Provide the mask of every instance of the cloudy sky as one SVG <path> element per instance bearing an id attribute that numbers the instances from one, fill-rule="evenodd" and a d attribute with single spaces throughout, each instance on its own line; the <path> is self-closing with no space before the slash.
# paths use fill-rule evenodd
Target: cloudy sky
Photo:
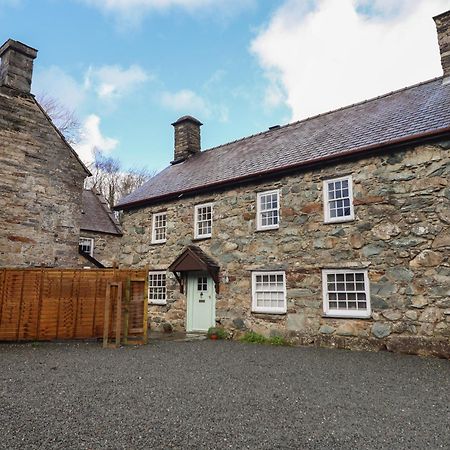
<path id="1" fill-rule="evenodd" d="M 76 148 L 82 158 L 88 161 L 94 146 L 120 159 L 129 167 L 145 166 L 159 170 L 168 164 L 173 155 L 173 130 L 170 124 L 182 115 L 190 114 L 202 121 L 202 147 L 208 148 L 264 130 L 275 124 L 284 124 L 350 104 L 441 75 L 439 54 L 433 16 L 450 8 L 449 0 L 65 0 L 0 0 L 0 40 L 16 39 L 40 50 L 35 65 L 32 92 L 53 96 L 75 111 L 83 125 L 83 138 Z"/>

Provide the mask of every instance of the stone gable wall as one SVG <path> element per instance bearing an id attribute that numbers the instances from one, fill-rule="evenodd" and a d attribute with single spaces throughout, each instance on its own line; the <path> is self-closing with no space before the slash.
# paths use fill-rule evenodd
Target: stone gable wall
<path id="1" fill-rule="evenodd" d="M 81 196 L 84 179 L 86 175 L 79 162 L 71 152 L 34 102 L 29 96 L 18 96 L 5 88 L 0 89 L 0 266 L 5 267 L 47 266 L 72 267 L 77 266 L 78 256 L 79 227 L 81 215 Z"/>
<path id="2" fill-rule="evenodd" d="M 450 355 L 450 151 L 443 146 L 426 145 L 397 152 L 310 170 L 276 180 L 193 197 L 124 212 L 121 264 L 137 267 L 148 265 L 152 270 L 165 269 L 191 243 L 198 245 L 218 262 L 221 268 L 221 285 L 216 304 L 217 323 L 237 333 L 250 329 L 265 334 L 282 334 L 302 344 L 330 345 L 351 348 L 387 349 Z M 321 268 L 368 267 L 373 317 L 366 319 L 323 318 Z M 286 274 L 287 298 L 287 315 L 256 314 L 251 312 L 251 271 L 258 269 L 284 270 Z M 323 178 L 337 177 L 352 173 L 355 211 L 355 221 L 338 224 L 323 224 Z M 168 321 L 175 329 L 184 329 L 186 301 L 173 276 L 168 274 L 168 304 L 164 306 L 150 306 L 151 327 L 158 328 Z M 281 189 L 281 221 L 279 230 L 256 232 L 256 193 L 275 188 Z M 213 235 L 211 239 L 194 241 L 194 205 L 214 201 Z M 168 219 L 168 241 L 164 244 L 151 245 L 151 213 L 167 210 Z"/>
<path id="3" fill-rule="evenodd" d="M 100 262 L 106 267 L 112 267 L 114 262 L 119 263 L 120 253 L 120 244 L 121 236 L 107 234 L 90 231 L 80 230 L 80 236 L 94 239 L 94 248 L 93 257 Z M 80 255 L 79 258 L 79 265 L 84 266 L 89 266 L 90 264 L 86 259 Z"/>

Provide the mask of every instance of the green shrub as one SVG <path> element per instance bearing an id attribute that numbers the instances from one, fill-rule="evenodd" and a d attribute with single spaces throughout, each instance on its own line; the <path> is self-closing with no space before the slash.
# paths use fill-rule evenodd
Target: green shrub
<path id="1" fill-rule="evenodd" d="M 207 332 L 207 335 L 210 339 L 212 335 L 216 335 L 218 339 L 228 339 L 229 335 L 229 334 L 224 328 L 220 327 L 210 327 Z"/>
<path id="2" fill-rule="evenodd" d="M 262 344 L 267 343 L 268 339 L 262 335 L 252 331 L 249 331 L 244 334 L 240 339 L 240 341 L 248 343 L 257 343 Z"/>
<path id="3" fill-rule="evenodd" d="M 272 345 L 285 346 L 289 346 L 290 344 L 284 337 L 280 336 L 274 336 L 270 338 L 269 337 L 268 343 Z"/>
<path id="4" fill-rule="evenodd" d="M 252 331 L 248 331 L 240 339 L 241 342 L 252 343 L 264 344 L 275 345 L 285 346 L 290 345 L 288 341 L 283 337 L 281 336 L 275 336 L 268 338 L 258 333 Z"/>

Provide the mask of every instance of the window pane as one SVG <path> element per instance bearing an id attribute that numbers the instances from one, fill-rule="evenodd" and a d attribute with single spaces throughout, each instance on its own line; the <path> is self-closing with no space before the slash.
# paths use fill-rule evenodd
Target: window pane
<path id="1" fill-rule="evenodd" d="M 261 308 L 269 312 L 274 309 L 278 311 L 285 308 L 284 276 L 282 274 L 272 273 L 266 273 L 262 274 L 254 274 L 254 303 L 256 307 Z"/>
<path id="2" fill-rule="evenodd" d="M 200 206 L 196 208 L 197 214 L 197 236 L 201 237 L 202 236 L 208 236 L 212 234 L 212 208 L 211 204 L 206 206 Z"/>
<path id="3" fill-rule="evenodd" d="M 361 272 L 354 272 L 345 271 L 332 274 L 328 273 L 326 275 L 326 295 L 325 299 L 328 303 L 328 308 L 330 309 L 347 311 L 350 310 L 367 310 L 368 306 L 367 298 L 365 274 Z M 332 281 L 336 279 L 336 283 Z"/>
<path id="4" fill-rule="evenodd" d="M 259 212 L 259 223 L 261 227 L 266 227 L 277 226 L 279 221 L 279 216 L 278 209 L 279 205 L 278 192 L 273 193 L 260 194 L 258 202 Z"/>
<path id="5" fill-rule="evenodd" d="M 349 179 L 338 181 L 331 181 L 327 182 L 328 188 L 328 214 L 331 219 L 343 217 L 351 216 L 351 201 L 350 196 Z"/>
<path id="6" fill-rule="evenodd" d="M 149 300 L 160 302 L 166 302 L 166 273 L 149 273 Z"/>

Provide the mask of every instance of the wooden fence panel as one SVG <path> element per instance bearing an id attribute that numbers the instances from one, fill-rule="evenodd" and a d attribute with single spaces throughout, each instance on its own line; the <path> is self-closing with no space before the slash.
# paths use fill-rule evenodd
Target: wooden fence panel
<path id="1" fill-rule="evenodd" d="M 128 337 L 138 337 L 145 341 L 143 322 L 147 306 L 145 289 L 146 289 L 147 270 L 92 269 L 88 270 L 76 269 L 0 269 L 0 340 L 14 341 L 19 340 L 40 340 L 98 338 L 103 337 L 105 297 L 108 282 L 122 282 L 122 298 L 125 298 L 125 288 L 129 279 L 131 287 L 131 304 L 128 312 L 130 324 Z M 117 302 L 112 299 L 110 309 L 109 338 L 115 338 L 116 323 L 122 320 L 127 306 L 123 304 L 118 317 Z M 113 295 L 117 297 L 117 288 Z"/>
<path id="2" fill-rule="evenodd" d="M 34 271 L 24 272 L 23 276 L 22 287 L 21 314 L 20 313 L 18 332 L 18 340 L 24 340 L 31 339 L 37 335 L 37 320 L 40 295 L 40 289 L 42 273 L 39 269 Z"/>
<path id="3" fill-rule="evenodd" d="M 18 336 L 18 330 L 20 314 L 20 302 L 22 290 L 22 282 L 23 274 L 19 272 L 5 271 L 2 313 L 0 323 L 0 329 L 2 330 L 2 334 L 6 340 L 17 340 Z"/>
<path id="4" fill-rule="evenodd" d="M 143 320 L 144 312 L 140 305 L 141 299 L 141 294 L 143 290 L 143 281 L 131 280 L 130 310 L 129 329 L 130 333 L 135 334 L 141 333 L 143 329 Z"/>
<path id="5" fill-rule="evenodd" d="M 41 307 L 39 318 L 39 332 L 38 339 L 47 340 L 54 340 L 57 336 L 59 305 L 61 286 L 61 272 L 54 270 L 48 270 L 50 271 L 45 271 L 43 279 Z"/>
<path id="6" fill-rule="evenodd" d="M 73 338 L 73 330 L 77 312 L 75 308 L 76 306 L 76 272 L 61 272 L 61 282 L 59 306 L 58 305 L 57 338 L 62 340 Z"/>
<path id="7" fill-rule="evenodd" d="M 105 271 L 99 273 L 97 280 L 97 292 L 95 300 L 95 320 L 93 324 L 94 333 L 99 336 L 103 336 L 104 324 L 104 320 L 105 298 L 108 281 L 113 281 L 113 276 L 112 271 Z M 114 329 L 113 323 L 113 318 L 115 318 L 114 312 L 110 312 L 109 318 L 109 322 L 110 337 L 113 337 Z M 113 308 L 115 303 L 112 301 L 110 307 Z"/>
<path id="8" fill-rule="evenodd" d="M 97 293 L 97 279 L 98 275 L 97 271 L 89 271 L 80 278 L 79 283 L 79 289 L 78 304 L 75 336 L 79 338 L 87 338 L 90 336 L 96 336 L 94 329 L 95 300 Z"/>

